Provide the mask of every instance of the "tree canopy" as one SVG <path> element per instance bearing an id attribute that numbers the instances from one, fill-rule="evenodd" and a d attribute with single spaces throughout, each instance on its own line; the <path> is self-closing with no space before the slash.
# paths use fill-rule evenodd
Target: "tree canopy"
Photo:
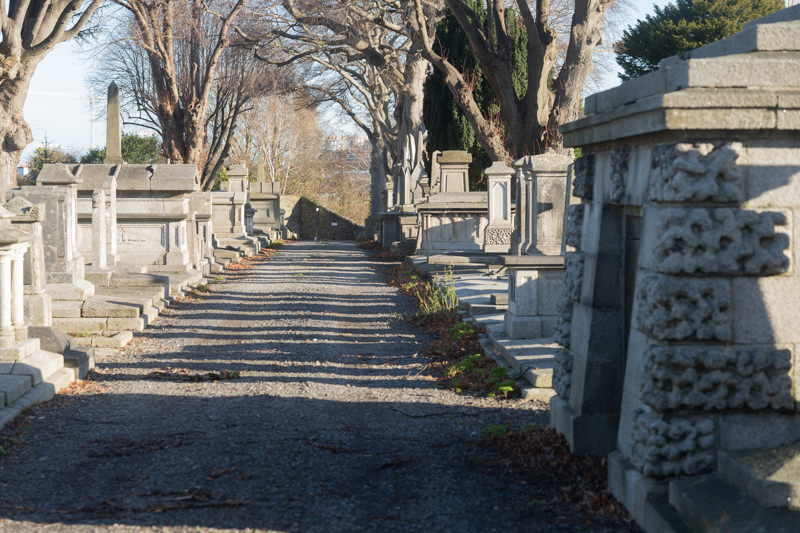
<path id="1" fill-rule="evenodd" d="M 784 0 L 678 0 L 661 8 L 655 6 L 655 12 L 624 31 L 622 39 L 614 45 L 618 63 L 624 71 L 619 75 L 622 80 L 627 80 L 657 69 L 659 61 L 666 57 L 680 54 L 729 36 L 741 31 L 745 23 L 785 7 Z"/>
<path id="2" fill-rule="evenodd" d="M 157 137 L 151 136 L 142 136 L 131 133 L 123 133 L 121 140 L 121 151 L 123 160 L 127 163 L 134 164 L 145 164 L 164 163 L 165 159 L 163 156 L 161 143 Z M 80 163 L 102 163 L 106 155 L 106 148 L 93 148 L 85 155 L 81 157 Z"/>

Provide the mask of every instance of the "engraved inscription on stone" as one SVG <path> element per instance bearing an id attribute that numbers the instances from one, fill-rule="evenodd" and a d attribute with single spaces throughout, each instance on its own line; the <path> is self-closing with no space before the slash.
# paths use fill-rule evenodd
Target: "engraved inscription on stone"
<path id="1" fill-rule="evenodd" d="M 727 143 L 716 146 L 710 143 L 689 144 L 681 143 L 657 147 L 653 150 L 652 165 L 654 175 L 651 181 L 650 199 L 662 202 L 697 202 L 701 201 L 730 202 L 740 202 L 743 198 L 743 172 L 735 163 L 742 151 L 742 145 L 738 143 Z"/>
<path id="2" fill-rule="evenodd" d="M 729 283 L 723 280 L 675 278 L 660 276 L 649 276 L 637 284 L 636 299 L 634 306 L 636 310 L 636 328 L 653 338 L 660 340 L 687 340 L 691 339 L 728 341 L 731 337 L 731 299 Z"/>
<path id="3" fill-rule="evenodd" d="M 154 251 L 161 250 L 166 250 L 167 244 L 166 224 L 138 224 L 134 225 L 125 225 L 118 228 L 119 235 L 118 246 L 119 251 L 124 252 Z"/>
<path id="4" fill-rule="evenodd" d="M 769 408 L 775 410 L 794 410 L 795 404 L 792 394 L 792 380 L 790 376 L 792 355 L 790 350 L 766 346 L 754 348 L 720 348 L 700 346 L 651 346 L 646 350 L 642 392 L 642 401 L 660 410 L 673 409 L 697 409 L 708 410 L 745 409 L 760 410 Z"/>
<path id="5" fill-rule="evenodd" d="M 790 240 L 788 234 L 776 231 L 776 227 L 787 226 L 787 216 L 777 212 L 759 212 L 729 208 L 706 209 L 702 208 L 675 208 L 660 210 L 657 220 L 658 240 L 654 250 L 654 263 L 658 271 L 666 273 L 694 273 L 763 275 L 783 273 L 789 269 L 789 259 L 784 251 L 789 248 Z"/>
<path id="6" fill-rule="evenodd" d="M 641 412 L 634 416 L 633 443 L 631 462 L 648 477 L 667 477 L 681 475 L 693 475 L 711 470 L 716 462 L 713 447 L 715 442 L 713 421 L 709 418 L 679 418 L 668 420 L 654 413 Z"/>

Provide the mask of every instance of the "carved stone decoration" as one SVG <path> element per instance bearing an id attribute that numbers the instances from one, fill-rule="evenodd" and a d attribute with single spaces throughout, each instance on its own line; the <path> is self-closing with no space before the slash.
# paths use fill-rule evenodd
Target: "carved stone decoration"
<path id="1" fill-rule="evenodd" d="M 594 154 L 587 154 L 575 160 L 574 165 L 574 182 L 573 195 L 584 199 L 591 200 L 593 196 L 593 191 L 595 164 L 595 158 Z"/>
<path id="2" fill-rule="evenodd" d="M 629 168 L 630 151 L 626 148 L 619 148 L 612 151 L 611 158 L 611 170 L 610 181 L 611 185 L 610 198 L 611 203 L 616 204 L 621 204 L 625 193 L 625 183 Z"/>
<path id="3" fill-rule="evenodd" d="M 788 226 L 787 217 L 780 212 L 759 212 L 729 208 L 676 208 L 660 210 L 656 223 L 659 230 L 657 243 L 654 249 L 654 263 L 658 271 L 665 273 L 693 273 L 756 275 L 780 274 L 789 269 L 789 258 L 784 252 L 790 245 L 789 234 L 776 231 L 776 226 Z"/>
<path id="4" fill-rule="evenodd" d="M 564 297 L 558 302 L 558 319 L 554 328 L 554 336 L 556 343 L 568 350 L 570 346 L 571 320 L 573 308 L 573 302 Z"/>
<path id="5" fill-rule="evenodd" d="M 654 149 L 651 163 L 654 173 L 650 186 L 650 200 L 662 202 L 694 202 L 709 201 L 729 203 L 740 202 L 743 198 L 743 174 L 736 162 L 742 151 L 742 145 L 738 143 L 727 143 L 716 146 L 710 143 L 681 143 L 672 145 L 661 146 Z"/>
<path id="6" fill-rule="evenodd" d="M 648 477 L 668 477 L 682 475 L 694 475 L 712 470 L 715 463 L 715 454 L 713 450 L 715 440 L 713 420 L 709 418 L 677 419 L 667 420 L 656 414 L 643 411 L 634 416 L 633 445 L 631 462 Z"/>
<path id="7" fill-rule="evenodd" d="M 485 231 L 485 244 L 490 245 L 510 245 L 513 228 L 505 228 L 487 227 Z"/>
<path id="8" fill-rule="evenodd" d="M 585 257 L 583 253 L 577 252 L 571 252 L 564 255 L 566 271 L 564 281 L 564 294 L 570 300 L 575 302 L 579 301 L 582 287 Z"/>
<path id="9" fill-rule="evenodd" d="M 634 307 L 636 314 L 635 327 L 652 338 L 665 341 L 694 340 L 708 340 L 729 341 L 732 334 L 732 319 L 730 286 L 728 282 L 723 280 L 674 278 L 662 276 L 650 276 L 642 280 L 638 285 Z"/>
<path id="10" fill-rule="evenodd" d="M 651 346 L 646 350 L 642 388 L 642 401 L 659 410 L 682 409 L 721 410 L 727 409 L 778 410 L 794 410 L 795 404 L 792 393 L 792 380 L 790 376 L 792 355 L 790 350 L 765 347 L 741 349 L 698 346 Z"/>
<path id="11" fill-rule="evenodd" d="M 567 246 L 579 248 L 580 244 L 583 225 L 583 220 L 585 208 L 585 204 L 581 203 L 568 206 L 567 211 L 565 233 L 565 242 Z"/>
<path id="12" fill-rule="evenodd" d="M 553 380 L 553 388 L 558 395 L 565 399 L 569 398 L 571 386 L 571 377 L 573 361 L 573 355 L 567 350 L 562 349 L 556 352 L 554 357 Z"/>

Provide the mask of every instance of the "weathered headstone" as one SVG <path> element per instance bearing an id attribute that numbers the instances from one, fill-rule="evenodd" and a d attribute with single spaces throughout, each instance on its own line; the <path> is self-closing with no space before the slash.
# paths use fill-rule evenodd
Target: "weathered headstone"
<path id="1" fill-rule="evenodd" d="M 484 251 L 490 253 L 509 253 L 513 228 L 511 197 L 511 183 L 514 170 L 501 162 L 495 162 L 484 171 L 487 184 L 488 206 L 488 225 L 485 230 L 484 237 Z"/>

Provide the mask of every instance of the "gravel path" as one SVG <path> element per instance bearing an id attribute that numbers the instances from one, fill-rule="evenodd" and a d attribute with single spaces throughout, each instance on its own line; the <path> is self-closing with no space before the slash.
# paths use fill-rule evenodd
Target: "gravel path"
<path id="1" fill-rule="evenodd" d="M 0 459 L 0 531 L 91 531 L 192 530 L 218 528 L 294 531 L 549 531 L 554 525 L 533 521 L 524 484 L 504 478 L 485 464 L 492 452 L 474 443 L 485 426 L 510 422 L 513 427 L 546 421 L 546 412 L 532 403 L 471 398 L 440 389 L 422 373 L 427 360 L 419 354 L 428 337 L 420 330 L 395 318 L 412 310 L 410 301 L 385 284 L 381 265 L 350 243 L 299 243 L 286 247 L 270 260 L 256 263 L 253 269 L 230 274 L 202 301 L 180 303 L 134 340 L 123 352 L 99 361 L 91 382 L 27 412 L 18 423 L 0 433 L 0 441 L 8 450 Z M 239 371 L 238 379 L 210 381 L 207 374 Z"/>

